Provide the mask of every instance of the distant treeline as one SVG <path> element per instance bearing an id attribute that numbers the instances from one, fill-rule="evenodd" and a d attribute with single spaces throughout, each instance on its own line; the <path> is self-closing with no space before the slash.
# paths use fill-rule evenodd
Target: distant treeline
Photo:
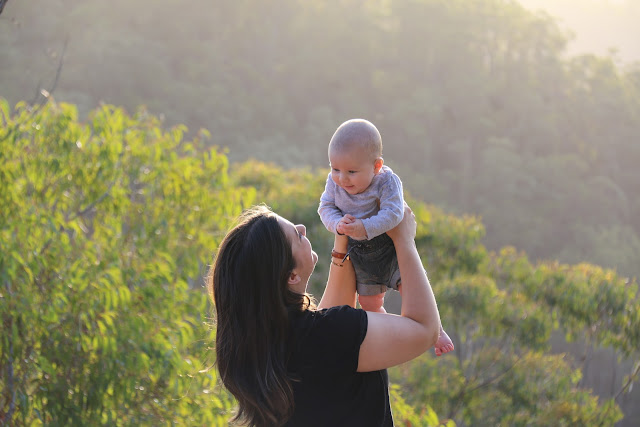
<path id="1" fill-rule="evenodd" d="M 165 124 L 186 123 L 194 134 L 202 126 L 211 132 L 210 144 L 228 148 L 232 162 L 252 157 L 286 166 L 327 166 L 326 145 L 334 129 L 345 119 L 364 116 L 378 125 L 385 144 L 385 161 L 399 173 L 412 195 L 454 212 L 478 214 L 487 228 L 486 244 L 491 250 L 510 243 L 536 258 L 576 262 L 583 260 L 614 268 L 624 275 L 637 275 L 640 256 L 640 143 L 640 68 L 620 68 L 612 58 L 595 56 L 567 57 L 567 37 L 552 18 L 527 11 L 516 2 L 503 0 L 312 1 L 284 0 L 277 3 L 242 0 L 204 1 L 152 0 L 97 2 L 74 0 L 43 0 L 8 4 L 0 30 L 2 50 L 0 94 L 15 102 L 29 97 L 53 81 L 67 39 L 60 78 L 53 96 L 79 105 L 81 116 L 104 100 L 134 110 L 140 104 L 165 117 Z"/>

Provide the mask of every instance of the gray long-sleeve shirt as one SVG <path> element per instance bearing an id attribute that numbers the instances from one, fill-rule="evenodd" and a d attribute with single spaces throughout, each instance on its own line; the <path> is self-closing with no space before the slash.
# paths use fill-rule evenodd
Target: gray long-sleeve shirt
<path id="1" fill-rule="evenodd" d="M 375 175 L 369 187 L 363 192 L 355 195 L 351 195 L 332 181 L 331 172 L 328 176 L 325 189 L 321 197 L 318 212 L 323 223 L 330 232 L 335 233 L 337 225 L 344 215 L 349 214 L 362 220 L 369 240 L 382 234 L 398 225 L 403 218 L 404 206 L 402 183 L 399 177 L 387 166 L 383 166 L 379 173 Z"/>

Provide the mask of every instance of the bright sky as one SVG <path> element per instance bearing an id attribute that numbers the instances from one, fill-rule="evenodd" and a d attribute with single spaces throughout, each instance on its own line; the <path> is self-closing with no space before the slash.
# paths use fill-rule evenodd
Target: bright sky
<path id="1" fill-rule="evenodd" d="M 605 55 L 610 48 L 616 48 L 618 52 L 618 59 L 624 62 L 640 61 L 640 0 L 518 0 L 522 5 L 529 9 L 536 10 L 541 9 L 558 19 L 562 28 L 569 29 L 575 33 L 575 39 L 570 45 L 570 54 L 591 53 Z"/>

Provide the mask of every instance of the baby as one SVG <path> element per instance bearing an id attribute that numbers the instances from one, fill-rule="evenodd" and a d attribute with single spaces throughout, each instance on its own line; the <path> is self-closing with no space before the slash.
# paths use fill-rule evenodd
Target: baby
<path id="1" fill-rule="evenodd" d="M 386 232 L 399 224 L 403 217 L 404 207 L 402 183 L 398 176 L 383 162 L 381 137 L 376 127 L 368 121 L 355 118 L 340 125 L 331 138 L 328 151 L 331 169 L 320 202 L 318 212 L 324 225 L 330 232 L 348 236 L 348 254 L 355 268 L 359 304 L 365 311 L 386 312 L 383 306 L 385 293 L 388 287 L 401 291 L 401 279 L 394 244 Z M 439 356 L 454 349 L 453 343 L 442 328 L 434 353 Z"/>

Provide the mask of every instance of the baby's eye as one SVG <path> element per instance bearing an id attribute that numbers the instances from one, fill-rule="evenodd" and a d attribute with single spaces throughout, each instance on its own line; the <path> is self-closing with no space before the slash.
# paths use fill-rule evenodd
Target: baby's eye
<path id="1" fill-rule="evenodd" d="M 351 174 L 357 173 L 357 171 L 351 170 L 348 172 Z"/>

